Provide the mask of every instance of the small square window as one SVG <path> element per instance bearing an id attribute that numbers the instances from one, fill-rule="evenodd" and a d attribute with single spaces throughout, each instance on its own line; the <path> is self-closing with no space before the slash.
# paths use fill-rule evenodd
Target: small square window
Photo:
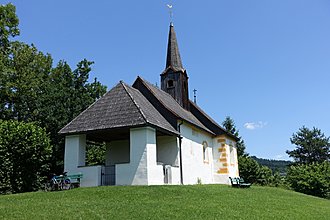
<path id="1" fill-rule="evenodd" d="M 173 88 L 174 86 L 174 81 L 172 80 L 168 80 L 167 84 L 167 88 Z"/>

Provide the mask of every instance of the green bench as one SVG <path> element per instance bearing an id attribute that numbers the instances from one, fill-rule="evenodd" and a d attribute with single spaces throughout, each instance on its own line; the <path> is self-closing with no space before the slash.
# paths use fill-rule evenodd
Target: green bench
<path id="1" fill-rule="evenodd" d="M 82 178 L 83 178 L 83 174 L 81 173 L 77 174 L 73 174 L 67 175 L 67 178 L 69 178 L 71 183 L 71 188 L 75 188 L 80 187 L 80 183 Z"/>
<path id="2" fill-rule="evenodd" d="M 229 178 L 231 182 L 232 187 L 241 188 L 249 188 L 251 185 L 251 183 L 246 183 L 243 178 L 235 177 L 233 178 L 229 177 Z"/>
<path id="3" fill-rule="evenodd" d="M 229 178 L 231 182 L 232 187 L 237 187 L 237 189 L 240 185 L 239 180 L 239 178 L 233 178 L 229 177 Z"/>

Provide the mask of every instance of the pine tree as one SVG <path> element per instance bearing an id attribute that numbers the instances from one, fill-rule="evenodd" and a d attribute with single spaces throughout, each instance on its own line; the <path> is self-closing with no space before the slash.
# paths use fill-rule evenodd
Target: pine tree
<path id="1" fill-rule="evenodd" d="M 226 131 L 232 134 L 236 137 L 238 138 L 238 140 L 236 144 L 237 148 L 237 151 L 238 157 L 243 156 L 248 156 L 248 155 L 245 151 L 246 147 L 245 146 L 244 140 L 242 138 L 239 134 L 239 130 L 236 127 L 233 119 L 228 116 L 227 116 L 223 122 L 222 121 L 222 125 L 226 130 Z"/>
<path id="2" fill-rule="evenodd" d="M 318 162 L 320 163 L 324 161 L 330 161 L 330 137 L 326 137 L 321 131 L 320 129 L 313 127 L 313 129 L 309 129 L 303 126 L 296 134 L 293 134 L 290 140 L 292 144 L 296 145 L 296 149 L 290 151 L 286 151 L 289 156 L 292 157 L 297 164 L 310 164 L 314 162 Z"/>

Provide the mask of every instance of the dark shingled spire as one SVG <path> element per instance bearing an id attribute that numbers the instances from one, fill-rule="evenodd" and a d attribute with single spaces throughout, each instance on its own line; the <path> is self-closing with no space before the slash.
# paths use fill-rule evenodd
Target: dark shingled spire
<path id="1" fill-rule="evenodd" d="M 184 71 L 179 51 L 178 45 L 174 28 L 173 24 L 171 21 L 170 26 L 168 42 L 167 54 L 166 67 L 165 69 L 172 68 L 174 72 L 175 71 Z"/>
<path id="2" fill-rule="evenodd" d="M 177 42 L 176 35 L 174 29 L 173 23 L 171 21 L 170 27 L 168 43 L 167 55 L 166 66 L 165 70 L 161 73 L 161 89 L 171 95 L 184 109 L 189 110 L 189 106 L 188 83 L 188 77 L 185 69 L 183 68 Z"/>

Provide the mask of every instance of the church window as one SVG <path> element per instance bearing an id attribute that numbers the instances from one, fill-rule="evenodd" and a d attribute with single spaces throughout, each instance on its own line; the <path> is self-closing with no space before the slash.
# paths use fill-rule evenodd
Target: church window
<path id="1" fill-rule="evenodd" d="M 203 161 L 205 162 L 209 162 L 208 153 L 208 144 L 205 140 L 202 144 L 203 146 Z"/>
<path id="2" fill-rule="evenodd" d="M 230 145 L 230 163 L 231 165 L 235 165 L 236 161 L 236 154 L 234 153 L 236 153 L 235 149 L 231 143 Z"/>
<path id="3" fill-rule="evenodd" d="M 174 86 L 174 81 L 172 80 L 168 80 L 167 84 L 167 88 L 173 88 Z"/>

